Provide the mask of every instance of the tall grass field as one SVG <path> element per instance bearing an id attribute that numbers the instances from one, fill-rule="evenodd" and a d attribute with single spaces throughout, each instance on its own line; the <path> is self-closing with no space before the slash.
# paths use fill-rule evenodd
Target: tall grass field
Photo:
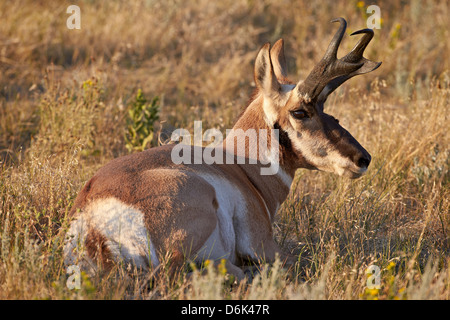
<path id="1" fill-rule="evenodd" d="M 215 299 L 304 299 L 355 300 L 450 299 L 450 294 L 450 126 L 450 37 L 449 26 L 450 8 L 446 0 L 379 1 L 201 0 L 132 1 L 92 0 L 17 0 L 0 3 L 0 299 L 149 299 L 162 300 Z M 288 197 L 279 210 L 274 226 L 276 243 L 298 258 L 295 267 L 286 270 L 280 262 L 260 265 L 251 282 L 235 282 L 221 263 L 217 268 L 208 262 L 201 268 L 186 262 L 186 268 L 172 277 L 162 268 L 157 277 L 120 267 L 98 275 L 81 272 L 77 288 L 69 286 L 70 274 L 63 262 L 63 241 L 70 222 L 69 212 L 79 191 L 99 168 L 114 158 L 168 143 L 173 129 L 184 128 L 192 132 L 195 120 L 202 120 L 203 129 L 216 128 L 225 134 L 244 109 L 254 88 L 253 68 L 256 55 L 263 44 L 283 38 L 290 79 L 295 82 L 305 78 L 324 53 L 337 27 L 329 21 L 343 16 L 349 24 L 337 57 L 342 56 L 351 50 L 359 38 L 349 34 L 365 27 L 372 14 L 366 10 L 372 4 L 380 8 L 380 27 L 365 52 L 366 58 L 383 63 L 376 71 L 349 80 L 330 96 L 325 107 L 373 156 L 367 174 L 355 181 L 320 171 L 298 170 Z M 68 29 L 69 5 L 80 7 L 80 29 Z"/>

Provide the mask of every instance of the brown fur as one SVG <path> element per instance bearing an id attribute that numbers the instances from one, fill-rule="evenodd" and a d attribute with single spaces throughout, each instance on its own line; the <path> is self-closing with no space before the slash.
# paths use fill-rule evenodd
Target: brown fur
<path id="1" fill-rule="evenodd" d="M 90 229 L 87 234 L 85 242 L 85 245 L 89 258 L 100 263 L 103 269 L 108 270 L 112 268 L 113 264 L 113 258 L 109 249 L 106 244 L 107 240 L 105 236 L 101 234 L 98 230 Z"/>

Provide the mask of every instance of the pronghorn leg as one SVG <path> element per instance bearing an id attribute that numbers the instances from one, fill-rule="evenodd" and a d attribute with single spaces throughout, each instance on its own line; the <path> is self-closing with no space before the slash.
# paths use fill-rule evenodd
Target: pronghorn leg
<path id="1" fill-rule="evenodd" d="M 227 260 L 225 264 L 225 265 L 227 272 L 228 273 L 234 276 L 235 276 L 236 280 L 239 282 L 245 279 L 246 277 L 246 276 L 243 270 L 237 266 L 233 264 L 228 260 Z"/>
<path id="2" fill-rule="evenodd" d="M 245 273 L 242 269 L 232 263 L 228 260 L 226 260 L 225 265 L 227 275 L 231 275 L 235 277 L 235 281 L 239 283 L 241 281 L 247 279 L 251 280 L 252 278 L 249 274 Z M 221 263 L 221 261 L 214 261 L 214 268 L 216 269 Z M 187 279 L 191 279 L 193 275 L 193 272 L 191 272 L 186 275 Z M 202 275 L 206 273 L 206 269 L 201 271 Z"/>

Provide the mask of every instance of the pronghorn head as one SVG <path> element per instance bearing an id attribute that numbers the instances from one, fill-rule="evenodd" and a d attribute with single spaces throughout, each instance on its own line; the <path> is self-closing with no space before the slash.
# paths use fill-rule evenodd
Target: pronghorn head
<path id="1" fill-rule="evenodd" d="M 366 171 L 371 160 L 371 156 L 348 131 L 344 129 L 334 117 L 324 113 L 324 104 L 329 94 L 351 77 L 375 70 L 381 63 L 371 61 L 363 57 L 363 52 L 373 36 L 373 31 L 369 29 L 363 29 L 352 34 L 363 34 L 362 38 L 348 54 L 337 60 L 337 51 L 346 29 L 346 21 L 342 18 L 331 21 L 340 23 L 339 29 L 334 36 L 323 58 L 313 69 L 306 79 L 294 85 L 286 79 L 287 73 L 282 40 L 277 41 L 271 49 L 269 43 L 265 44 L 258 54 L 255 64 L 255 82 L 258 90 L 263 97 L 262 105 L 266 122 L 274 128 L 280 130 L 280 144 L 290 151 L 280 155 L 291 158 L 287 161 L 295 168 L 301 167 L 328 171 L 352 178 L 360 177 Z"/>

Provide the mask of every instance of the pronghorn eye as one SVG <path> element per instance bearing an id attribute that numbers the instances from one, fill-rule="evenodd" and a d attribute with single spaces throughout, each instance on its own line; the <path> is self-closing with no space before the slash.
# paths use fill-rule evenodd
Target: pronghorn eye
<path id="1" fill-rule="evenodd" d="M 302 119 L 307 118 L 309 117 L 307 113 L 306 112 L 306 111 L 300 109 L 300 110 L 291 111 L 292 116 L 297 119 Z"/>

